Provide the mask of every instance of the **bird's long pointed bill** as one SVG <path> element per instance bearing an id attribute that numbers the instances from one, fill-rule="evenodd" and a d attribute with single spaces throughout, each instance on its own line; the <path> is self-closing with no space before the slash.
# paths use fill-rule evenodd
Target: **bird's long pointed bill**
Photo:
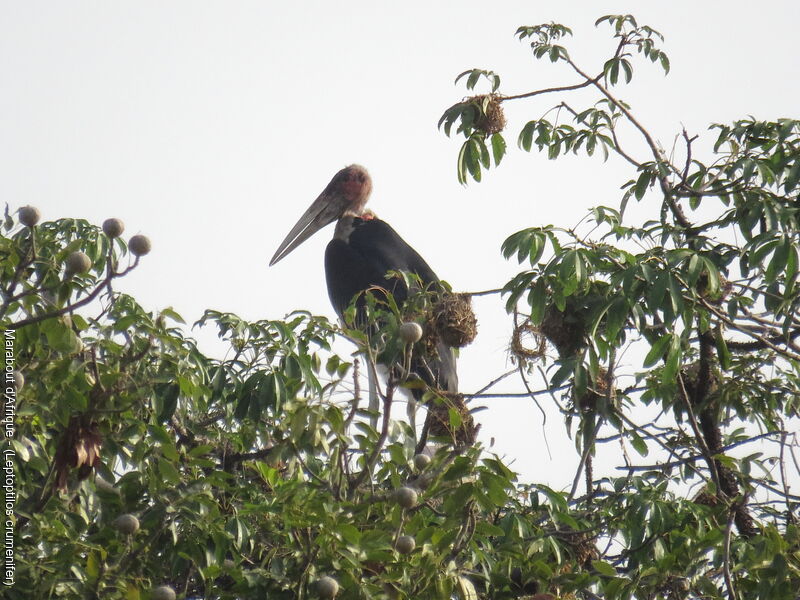
<path id="1" fill-rule="evenodd" d="M 298 221 L 277 249 L 269 264 L 274 265 L 315 233 L 337 219 L 340 215 L 341 208 L 336 200 L 323 192 L 307 210 Z"/>

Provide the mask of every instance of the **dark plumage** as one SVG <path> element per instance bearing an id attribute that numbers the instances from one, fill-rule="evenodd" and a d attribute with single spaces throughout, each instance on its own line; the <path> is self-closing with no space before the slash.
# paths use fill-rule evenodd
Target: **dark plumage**
<path id="1" fill-rule="evenodd" d="M 340 318 L 356 294 L 373 287 L 389 289 L 400 306 L 407 300 L 408 292 L 404 282 L 396 278 L 387 280 L 386 275 L 389 271 L 403 271 L 415 273 L 426 286 L 439 281 L 437 276 L 421 256 L 398 235 L 391 226 L 364 209 L 373 185 L 364 167 L 352 165 L 337 173 L 320 196 L 301 218 L 278 249 L 270 264 L 274 264 L 318 230 L 338 219 L 335 234 L 325 251 L 325 267 L 328 291 L 331 302 Z M 455 359 L 452 349 L 438 342 L 436 356 L 425 357 L 416 352 L 412 370 L 429 385 L 450 392 L 457 392 L 457 379 Z"/>

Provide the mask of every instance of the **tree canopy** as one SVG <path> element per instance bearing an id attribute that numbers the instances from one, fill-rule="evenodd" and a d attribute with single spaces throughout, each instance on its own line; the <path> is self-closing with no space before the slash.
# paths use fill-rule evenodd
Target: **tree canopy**
<path id="1" fill-rule="evenodd" d="M 13 463 L 13 485 L 12 554 L 5 545 L 7 598 L 427 598 L 740 599 L 796 600 L 800 586 L 800 554 L 797 429 L 800 394 L 800 232 L 800 121 L 786 118 L 709 125 L 709 133 L 679 132 L 674 149 L 666 152 L 619 94 L 641 65 L 670 71 L 661 34 L 626 14 L 599 18 L 613 41 L 607 60 L 596 66 L 579 65 L 569 55 L 570 28 L 553 23 L 518 28 L 537 60 L 552 61 L 576 79 L 569 85 L 506 94 L 498 72 L 471 68 L 456 79 L 475 93 L 446 110 L 439 123 L 445 134 L 464 139 L 456 163 L 460 182 L 478 181 L 508 153 L 504 103 L 556 101 L 519 129 L 517 143 L 524 152 L 541 151 L 554 160 L 570 152 L 626 162 L 631 173 L 609 206 L 597 206 L 579 224 L 536 225 L 510 233 L 501 250 L 521 271 L 496 291 L 515 328 L 510 350 L 520 387 L 535 402 L 553 402 L 563 416 L 563 433 L 574 439 L 579 465 L 570 490 L 553 489 L 546 481 L 523 481 L 473 438 L 482 394 L 464 398 L 426 391 L 422 433 L 400 410 L 403 389 L 420 385 L 408 372 L 411 353 L 431 351 L 426 336 L 416 343 L 400 335 L 404 322 L 430 323 L 437 297 L 422 291 L 402 306 L 372 298 L 366 303 L 378 326 L 366 332 L 300 311 L 276 320 L 247 321 L 225 311 L 209 310 L 194 325 L 215 328 L 228 347 L 221 358 L 201 353 L 180 315 L 169 307 L 153 313 L 113 287 L 131 269 L 145 267 L 151 244 L 142 235 L 123 242 L 121 222 L 97 226 L 77 218 L 41 222 L 33 207 L 7 212 L 0 242 L 0 324 L 5 333 L 4 460 Z M 395 367 L 378 387 L 379 414 L 367 410 L 362 380 L 378 359 Z M 596 470 L 594 458 L 600 448 L 616 457 L 615 469 Z M 343 355 L 332 350 L 338 338 L 353 340 L 358 353 Z M 597 98 L 586 106 L 573 104 L 576 90 L 592 90 Z M 714 136 L 710 154 L 697 150 L 702 135 Z M 645 222 L 630 222 L 635 203 Z"/>

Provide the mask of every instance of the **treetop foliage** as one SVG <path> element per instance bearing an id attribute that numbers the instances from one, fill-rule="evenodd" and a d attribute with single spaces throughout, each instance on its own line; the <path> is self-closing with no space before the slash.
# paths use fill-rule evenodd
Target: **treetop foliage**
<path id="1" fill-rule="evenodd" d="M 788 119 L 711 124 L 713 152 L 700 157 L 694 133 L 679 131 L 680 145 L 668 155 L 619 94 L 642 62 L 670 72 L 661 34 L 626 14 L 598 18 L 614 43 L 608 58 L 590 69 L 574 62 L 569 53 L 570 28 L 554 23 L 518 28 L 516 36 L 530 45 L 534 58 L 559 64 L 576 78 L 573 84 L 506 95 L 497 72 L 474 68 L 457 76 L 472 91 L 485 80 L 491 91 L 464 99 L 446 110 L 439 123 L 445 133 L 463 140 L 456 164 L 459 181 L 478 181 L 508 153 L 504 102 L 556 101 L 518 129 L 518 147 L 556 159 L 568 152 L 625 161 L 631 173 L 608 206 L 597 206 L 578 226 L 535 224 L 509 235 L 501 253 L 521 266 L 518 274 L 494 291 L 510 314 L 514 368 L 469 397 L 425 390 L 422 405 L 400 412 L 403 389 L 421 389 L 408 368 L 414 354 L 433 351 L 428 341 L 406 341 L 399 331 L 408 320 L 427 325 L 437 297 L 424 289 L 399 307 L 390 296 L 366 296 L 372 327 L 363 329 L 299 311 L 277 320 L 247 321 L 226 311 L 208 310 L 194 326 L 215 328 L 227 347 L 221 358 L 204 355 L 175 310 L 149 311 L 113 285 L 133 268 L 145 268 L 149 242 L 121 240 L 120 231 L 75 219 L 39 222 L 31 210 L 7 211 L 0 241 L 0 324 L 13 343 L 14 373 L 6 376 L 6 418 L 12 410 L 15 481 L 15 567 L 7 598 L 272 598 L 510 598 L 796 600 L 800 582 L 797 433 L 800 386 L 800 316 L 798 312 L 800 122 Z M 550 401 L 563 417 L 564 433 L 575 441 L 577 470 L 570 490 L 524 481 L 468 435 L 497 382 L 514 376 L 530 402 Z M 390 374 L 374 391 L 380 411 L 369 409 L 361 379 L 381 361 Z M 589 106 L 572 105 L 570 93 L 585 88 L 597 94 Z M 632 224 L 625 211 L 631 202 L 640 203 L 650 218 Z M 333 342 L 343 337 L 354 342 L 357 352 L 340 356 Z M 616 468 L 599 471 L 595 456 L 613 455 Z M 416 409 L 427 415 L 421 430 L 415 426 Z"/>

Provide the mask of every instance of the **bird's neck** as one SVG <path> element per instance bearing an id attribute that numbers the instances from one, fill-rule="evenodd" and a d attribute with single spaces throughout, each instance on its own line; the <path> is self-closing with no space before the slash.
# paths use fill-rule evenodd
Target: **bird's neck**
<path id="1" fill-rule="evenodd" d="M 334 234 L 334 239 L 338 239 L 347 242 L 354 228 L 354 220 L 359 216 L 348 213 L 346 213 L 337 222 Z"/>
<path id="2" fill-rule="evenodd" d="M 371 210 L 363 210 L 357 214 L 353 211 L 348 211 L 338 220 L 334 234 L 334 239 L 339 239 L 344 241 L 348 241 L 351 234 L 355 227 L 355 220 L 367 221 L 377 219 L 377 217 Z"/>

